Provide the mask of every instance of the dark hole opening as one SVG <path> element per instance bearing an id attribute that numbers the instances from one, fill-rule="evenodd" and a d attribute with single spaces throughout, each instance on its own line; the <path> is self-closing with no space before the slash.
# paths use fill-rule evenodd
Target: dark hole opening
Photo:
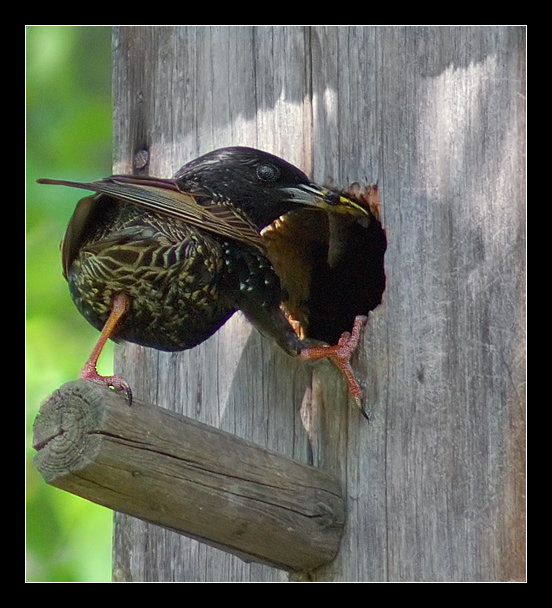
<path id="1" fill-rule="evenodd" d="M 386 236 L 379 219 L 379 206 L 376 187 L 366 188 L 362 196 L 357 195 L 354 199 L 370 211 L 370 216 L 361 220 L 352 220 L 340 215 L 326 218 L 326 237 L 323 241 L 315 243 L 312 250 L 312 258 L 313 262 L 308 307 L 309 311 L 307 335 L 311 338 L 332 344 L 336 343 L 344 331 L 351 331 L 356 315 L 367 315 L 381 303 L 386 281 L 384 269 L 384 256 L 387 243 Z"/>

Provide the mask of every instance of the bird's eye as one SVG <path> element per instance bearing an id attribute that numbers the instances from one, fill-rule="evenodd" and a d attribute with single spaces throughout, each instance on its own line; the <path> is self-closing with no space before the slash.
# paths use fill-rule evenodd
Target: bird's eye
<path id="1" fill-rule="evenodd" d="M 257 165 L 256 174 L 258 179 L 263 182 L 273 182 L 277 180 L 280 176 L 280 171 L 278 167 L 269 163 Z"/>

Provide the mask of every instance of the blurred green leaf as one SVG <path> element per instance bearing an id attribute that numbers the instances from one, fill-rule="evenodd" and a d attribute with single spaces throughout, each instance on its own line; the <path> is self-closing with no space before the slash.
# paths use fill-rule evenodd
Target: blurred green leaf
<path id="1" fill-rule="evenodd" d="M 66 226 L 79 196 L 69 190 L 36 184 L 38 177 L 63 177 L 76 180 L 102 177 L 111 173 L 111 28 L 104 26 L 28 26 L 26 32 L 26 151 L 27 155 L 26 252 L 26 322 L 27 436 L 27 581 L 109 581 L 111 577 L 111 549 L 112 513 L 108 510 L 46 485 L 32 466 L 31 427 L 41 401 L 63 383 L 74 378 L 90 352 L 98 334 L 78 313 L 71 301 L 61 271 L 59 247 Z M 103 353 L 100 369 L 104 373 L 111 372 L 112 348 Z"/>

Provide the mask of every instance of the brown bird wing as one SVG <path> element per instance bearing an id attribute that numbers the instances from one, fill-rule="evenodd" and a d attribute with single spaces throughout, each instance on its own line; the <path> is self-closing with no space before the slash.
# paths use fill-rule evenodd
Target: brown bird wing
<path id="1" fill-rule="evenodd" d="M 264 253 L 263 242 L 255 226 L 242 216 L 230 205 L 215 202 L 181 191 L 174 180 L 142 176 L 115 175 L 108 178 L 92 182 L 79 182 L 49 179 L 38 179 L 38 183 L 62 185 L 88 190 L 109 195 L 119 200 L 131 203 L 148 211 L 176 219 L 199 228 L 254 247 Z"/>

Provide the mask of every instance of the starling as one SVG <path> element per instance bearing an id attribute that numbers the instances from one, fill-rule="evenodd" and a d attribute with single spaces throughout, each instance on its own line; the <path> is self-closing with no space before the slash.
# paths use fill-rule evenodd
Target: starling
<path id="1" fill-rule="evenodd" d="M 123 340 L 165 351 L 178 351 L 191 348 L 213 335 L 238 309 L 262 333 L 272 338 L 286 353 L 306 359 L 328 357 L 342 370 L 356 404 L 362 409 L 362 394 L 350 366 L 350 357 L 358 342 L 359 333 L 369 311 L 381 301 L 381 277 L 376 278 L 375 305 L 356 281 L 355 293 L 361 292 L 360 303 L 346 291 L 351 269 L 370 267 L 371 251 L 351 250 L 351 245 L 374 247 L 368 230 L 380 224 L 362 200 L 313 184 L 302 171 L 276 156 L 252 148 L 232 147 L 213 151 L 186 164 L 170 180 L 146 176 L 117 175 L 90 183 L 43 179 L 38 182 L 75 187 L 95 192 L 79 201 L 70 220 L 61 246 L 63 271 L 75 305 L 86 319 L 102 333 L 79 376 L 126 392 L 131 401 L 130 386 L 119 376 L 101 377 L 96 370 L 96 362 L 107 339 Z M 382 258 L 386 243 L 376 243 L 377 257 Z M 348 238 L 358 229 L 361 237 Z M 365 278 L 372 282 L 374 272 Z"/>

